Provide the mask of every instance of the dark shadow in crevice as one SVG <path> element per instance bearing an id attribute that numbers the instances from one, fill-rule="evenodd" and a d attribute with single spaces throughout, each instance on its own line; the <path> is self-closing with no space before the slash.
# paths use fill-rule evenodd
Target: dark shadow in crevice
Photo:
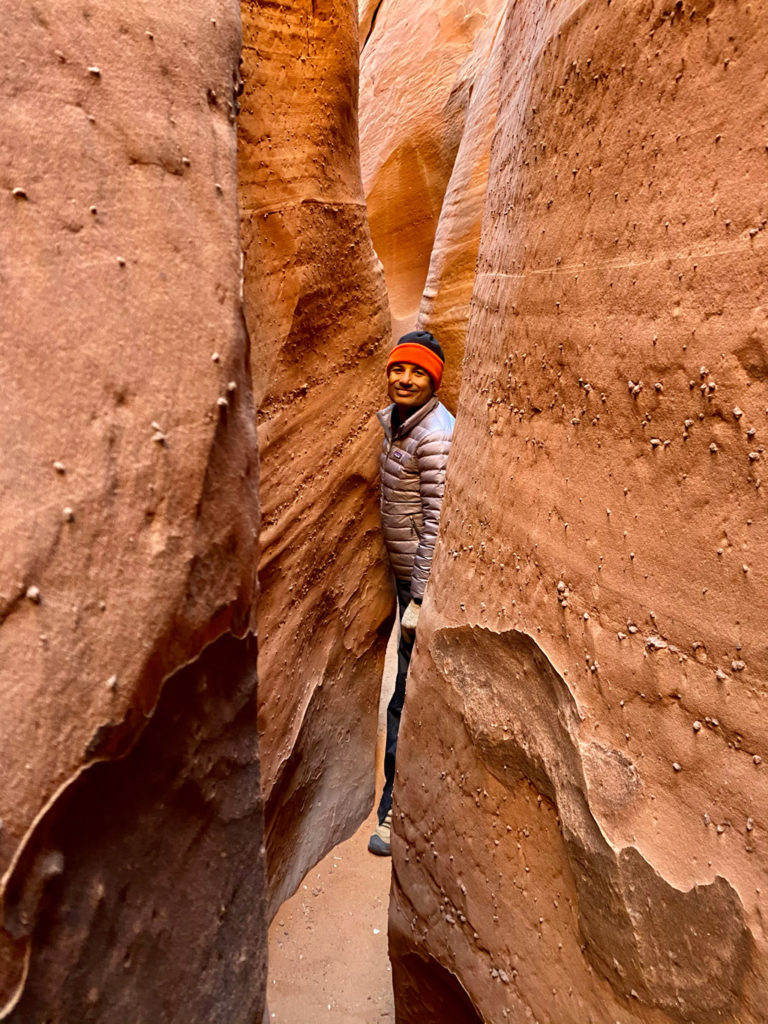
<path id="1" fill-rule="evenodd" d="M 372 35 L 379 11 L 383 3 L 383 0 L 379 0 L 379 1 L 374 9 L 371 19 L 370 25 L 364 42 L 360 50 L 360 57 Z"/>
<path id="2" fill-rule="evenodd" d="M 417 1021 L 421 1024 L 484 1024 L 483 1019 L 474 1006 L 465 990 L 456 977 L 435 959 L 423 957 L 416 953 L 408 953 L 393 960 L 393 978 L 397 1020 Z"/>

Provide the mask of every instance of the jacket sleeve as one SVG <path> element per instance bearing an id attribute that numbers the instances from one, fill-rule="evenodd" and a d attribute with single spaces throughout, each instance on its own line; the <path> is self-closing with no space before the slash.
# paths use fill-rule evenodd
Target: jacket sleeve
<path id="1" fill-rule="evenodd" d="M 420 443 L 415 453 L 418 461 L 420 494 L 422 506 L 423 526 L 411 576 L 411 596 L 418 599 L 423 597 L 427 581 L 430 573 L 438 529 L 444 493 L 446 468 L 451 444 L 451 434 L 442 432 L 427 435 Z"/>

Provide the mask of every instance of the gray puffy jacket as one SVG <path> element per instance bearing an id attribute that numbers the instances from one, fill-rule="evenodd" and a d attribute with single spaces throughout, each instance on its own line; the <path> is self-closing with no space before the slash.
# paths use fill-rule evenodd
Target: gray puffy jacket
<path id="1" fill-rule="evenodd" d="M 411 597 L 422 599 L 431 567 L 444 491 L 445 472 L 455 420 L 449 411 L 434 396 L 392 433 L 393 404 L 377 414 L 385 433 L 380 460 L 381 476 L 381 520 L 384 539 L 395 575 L 400 580 L 410 581 Z"/>

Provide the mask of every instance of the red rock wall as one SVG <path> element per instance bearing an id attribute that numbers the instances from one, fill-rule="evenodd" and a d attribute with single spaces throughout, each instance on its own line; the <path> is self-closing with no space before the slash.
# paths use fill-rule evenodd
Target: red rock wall
<path id="1" fill-rule="evenodd" d="M 192 1020 L 250 1023 L 262 1013 L 265 967 L 264 880 L 255 714 L 255 641 L 251 633 L 258 524 L 256 450 L 247 343 L 241 311 L 233 90 L 240 44 L 239 11 L 231 2 L 128 5 L 105 0 L 94 7 L 22 2 L 5 10 L 2 44 L 3 125 L 0 131 L 0 215 L 4 245 L 0 265 L 2 420 L 0 475 L 3 541 L 0 553 L 0 743 L 3 753 L 0 824 L 0 1017 L 14 1024 Z"/>
<path id="2" fill-rule="evenodd" d="M 381 434 L 374 412 L 386 402 L 384 364 L 390 336 L 384 283 L 367 228 L 357 143 L 357 29 L 355 5 L 347 0 L 293 0 L 270 6 L 244 2 L 244 91 L 240 121 L 240 190 L 247 318 L 253 346 L 252 363 L 262 465 L 263 524 L 260 574 L 260 731 L 271 905 L 273 911 L 296 887 L 307 870 L 335 844 L 350 835 L 368 813 L 372 803 L 378 691 L 393 600 L 388 567 L 379 532 L 377 455 Z"/>
<path id="3" fill-rule="evenodd" d="M 765 497 L 762 477 L 768 396 L 765 248 L 768 170 L 764 19 L 754 3 L 540 2 L 511 5 L 498 41 L 503 69 L 459 412 L 438 549 L 422 616 L 399 747 L 390 938 L 399 1023 L 453 1020 L 445 999 L 452 989 L 459 1020 L 614 1024 L 766 1020 L 768 978 L 765 933 L 768 805 L 764 619 L 767 575 Z"/>

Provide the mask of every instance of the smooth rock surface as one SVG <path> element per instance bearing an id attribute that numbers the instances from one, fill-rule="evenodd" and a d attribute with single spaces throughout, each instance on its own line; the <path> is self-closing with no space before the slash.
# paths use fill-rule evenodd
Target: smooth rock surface
<path id="1" fill-rule="evenodd" d="M 255 717 L 255 640 L 252 634 L 258 518 L 256 440 L 246 337 L 241 306 L 233 92 L 240 46 L 239 9 L 228 0 L 128 7 L 110 0 L 78 9 L 48 1 L 16 4 L 4 12 L 1 85 L 4 111 L 0 140 L 0 217 L 5 244 L 0 262 L 0 346 L 2 543 L 0 554 L 1 823 L 0 1018 L 14 1023 L 252 1021 L 262 1013 L 265 972 L 264 873 Z"/>
<path id="2" fill-rule="evenodd" d="M 398 1023 L 541 1021 L 569 1024 L 762 1023 L 768 1003 L 768 960 L 765 934 L 768 808 L 764 616 L 768 564 L 762 448 L 768 428 L 768 330 L 765 275 L 768 162 L 764 95 L 766 27 L 755 4 L 512 3 L 497 41 L 503 70 L 459 411 L 438 548 L 420 623 L 398 755 L 390 938 Z"/>
<path id="3" fill-rule="evenodd" d="M 374 412 L 386 402 L 384 366 L 390 339 L 385 286 L 367 226 L 357 142 L 357 83 L 358 37 L 355 5 L 348 0 L 314 4 L 296 0 L 266 6 L 246 0 L 243 6 L 245 87 L 240 118 L 240 195 L 245 266 L 246 313 L 253 346 L 252 364 L 261 456 L 263 511 L 260 612 L 260 731 L 271 913 L 294 890 L 306 872 L 335 844 L 351 835 L 369 812 L 372 802 L 377 700 L 394 597 L 379 529 L 377 457 L 381 433 Z"/>
<path id="4" fill-rule="evenodd" d="M 361 53 L 360 116 L 361 163 L 373 244 L 385 270 L 394 332 L 397 336 L 419 325 L 435 331 L 447 354 L 447 365 L 441 397 L 455 410 L 469 301 L 478 242 L 493 116 L 493 70 L 484 80 L 478 105 L 474 93 L 484 73 L 504 9 L 503 0 L 482 0 L 472 5 L 452 0 L 433 0 L 415 5 L 404 0 L 381 0 L 373 20 L 369 5 L 361 7 L 361 30 L 368 35 Z M 468 148 L 461 149 L 469 115 L 473 115 Z"/>

